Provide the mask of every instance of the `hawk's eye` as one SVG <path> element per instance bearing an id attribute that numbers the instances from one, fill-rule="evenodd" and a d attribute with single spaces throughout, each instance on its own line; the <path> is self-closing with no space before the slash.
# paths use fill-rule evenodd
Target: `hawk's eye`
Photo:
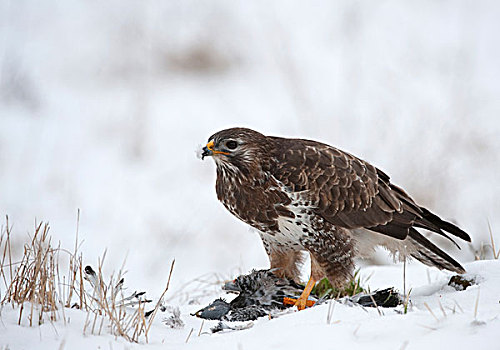
<path id="1" fill-rule="evenodd" d="M 236 141 L 232 140 L 228 140 L 230 141 L 227 141 L 226 146 L 227 148 L 232 150 L 236 149 L 238 145 Z"/>

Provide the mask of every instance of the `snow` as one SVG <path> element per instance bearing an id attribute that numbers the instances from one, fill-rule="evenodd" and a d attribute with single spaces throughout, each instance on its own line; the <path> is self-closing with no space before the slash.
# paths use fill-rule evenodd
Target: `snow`
<path id="1" fill-rule="evenodd" d="M 458 2 L 366 1 L 315 1 L 310 5 L 287 1 L 182 1 L 128 0 L 101 2 L 78 1 L 0 1 L 0 216 L 9 215 L 14 251 L 20 252 L 27 232 L 33 232 L 33 221 L 50 221 L 53 238 L 64 247 L 73 247 L 80 208 L 79 234 L 84 263 L 94 265 L 106 249 L 105 273 L 110 274 L 126 262 L 128 283 L 158 297 L 168 276 L 171 260 L 177 259 L 170 292 L 186 297 L 179 289 L 199 276 L 231 277 L 254 268 L 268 268 L 268 261 L 258 235 L 232 216 L 217 201 L 214 188 L 215 168 L 210 158 L 202 162 L 195 154 L 212 133 L 229 126 L 247 126 L 268 134 L 315 139 L 340 147 L 377 165 L 423 205 L 468 231 L 474 241 L 459 251 L 438 237 L 433 240 L 468 267 L 477 255 L 491 259 L 488 222 L 498 247 L 500 240 L 500 186 L 496 186 L 500 169 L 500 64 L 500 2 L 487 0 Z M 196 329 L 187 346 L 201 346 L 208 341 L 224 345 L 242 336 L 250 343 L 252 332 L 270 330 L 291 318 L 316 324 L 325 307 L 257 324 L 252 330 L 197 338 L 200 320 L 190 320 L 184 330 L 168 331 L 159 323 L 154 334 L 168 332 L 164 342 L 182 343 L 191 327 Z M 458 295 L 468 295 L 466 313 L 436 321 L 421 306 L 405 319 L 428 340 L 442 335 L 413 322 L 420 316 L 424 325 L 443 326 L 443 336 L 453 342 L 452 333 L 489 332 L 492 321 L 486 317 L 487 326 L 470 327 L 474 290 Z M 25 327 L 12 348 L 44 337 L 54 349 L 64 338 L 68 344 L 106 345 L 100 337 L 81 337 L 81 327 L 64 327 L 58 324 L 32 329 Z M 389 276 L 383 285 L 393 286 L 392 278 L 401 279 L 400 266 L 369 267 L 392 262 L 381 251 L 375 259 L 364 263 L 363 271 L 374 271 L 370 284 Z M 335 332 L 336 339 L 369 338 L 368 329 L 347 318 L 332 326 L 318 325 L 318 332 Z M 412 263 L 416 292 L 441 290 L 438 278 Z M 15 314 L 4 308 L 0 322 L 10 340 L 21 331 L 14 326 Z M 348 309 L 339 305 L 334 312 L 355 318 L 367 313 Z M 388 332 L 378 315 L 369 326 L 375 331 Z M 185 317 L 189 309 L 181 297 L 169 300 L 181 306 Z M 76 323 L 82 321 L 75 310 L 67 310 Z M 480 302 L 489 295 L 486 287 L 481 287 Z M 420 341 L 409 336 L 408 349 Z M 403 333 L 402 324 L 395 321 L 393 327 Z M 400 338 L 395 346 L 400 349 L 405 339 Z M 305 338 L 288 334 L 299 343 Z M 163 338 L 157 335 L 153 343 L 160 344 Z"/>
<path id="2" fill-rule="evenodd" d="M 186 324 L 182 329 L 170 329 L 161 320 L 169 315 L 159 313 L 150 332 L 149 344 L 144 339 L 139 343 L 128 343 L 122 338 L 116 338 L 108 333 L 105 326 L 101 335 L 83 334 L 86 312 L 73 309 L 65 309 L 66 324 L 62 319 L 53 323 L 47 322 L 38 327 L 28 327 L 24 317 L 21 327 L 17 326 L 18 310 L 7 305 L 3 307 L 1 317 L 0 336 L 3 346 L 14 349 L 51 349 L 58 348 L 77 349 L 101 348 L 154 349 L 158 348 L 215 349 L 241 349 L 312 348 L 323 347 L 328 344 L 336 348 L 347 347 L 357 349 L 369 347 L 375 349 L 399 348 L 412 349 L 435 349 L 444 347 L 498 349 L 498 331 L 500 324 L 500 301 L 498 293 L 500 289 L 500 260 L 470 262 L 464 266 L 468 272 L 465 276 L 474 278 L 479 284 L 471 286 L 464 291 L 458 291 L 447 285 L 451 274 L 433 269 L 426 272 L 426 268 L 420 265 L 413 266 L 407 270 L 407 287 L 412 290 L 407 314 L 401 313 L 403 307 L 379 309 L 350 306 L 333 301 L 333 305 L 323 304 L 300 312 L 294 311 L 270 320 L 264 317 L 254 322 L 251 328 L 237 331 L 227 330 L 212 335 L 208 329 L 216 325 L 217 321 L 204 321 L 190 315 L 215 298 L 215 294 L 223 295 L 222 290 L 203 298 L 200 304 L 191 305 L 185 304 L 171 306 L 181 306 L 181 320 Z M 401 278 L 402 266 L 381 266 L 362 269 L 360 273 L 363 279 L 369 277 L 368 285 L 373 289 L 391 286 Z M 428 276 L 433 282 L 427 280 L 421 276 Z M 326 322 L 330 311 L 330 323 Z M 186 344 L 191 329 L 192 333 Z M 432 315 L 426 305 L 432 310 Z"/>

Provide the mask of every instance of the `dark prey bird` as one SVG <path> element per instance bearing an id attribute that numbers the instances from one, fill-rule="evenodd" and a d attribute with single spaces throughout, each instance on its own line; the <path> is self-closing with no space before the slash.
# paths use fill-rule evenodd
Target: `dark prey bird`
<path id="1" fill-rule="evenodd" d="M 274 316 L 295 303 L 288 304 L 286 299 L 295 300 L 303 292 L 303 287 L 291 279 L 281 278 L 275 275 L 272 270 L 254 270 L 246 275 L 241 275 L 232 281 L 225 284 L 222 289 L 229 293 L 235 293 L 239 295 L 230 302 L 220 298 L 215 300 L 209 305 L 190 315 L 205 319 L 227 321 L 249 321 L 265 316 Z M 346 297 L 337 300 L 346 305 L 352 306 L 357 305 L 365 307 L 395 307 L 403 302 L 399 294 L 394 289 L 390 288 L 369 293 L 363 292 L 351 297 Z M 326 301 L 326 299 L 319 299 L 311 295 L 308 301 L 308 307 Z"/>
<path id="2" fill-rule="evenodd" d="M 283 301 L 287 298 L 296 298 L 301 294 L 303 287 L 298 284 L 293 280 L 276 276 L 271 270 L 253 270 L 247 275 L 243 275 L 239 276 L 231 282 L 227 282 L 223 287 L 226 292 L 239 294 L 230 303 L 222 299 L 217 299 L 209 305 L 193 314 L 194 315 L 206 319 L 215 319 L 227 321 L 245 321 L 258 319 L 258 317 L 267 316 L 277 311 L 282 310 L 288 307 Z M 311 297 L 309 301 L 309 305 L 314 305 L 316 299 Z"/>
<path id="3" fill-rule="evenodd" d="M 233 215 L 258 230 L 270 260 L 271 267 L 278 276 L 292 279 L 299 282 L 299 271 L 302 261 L 302 251 L 309 251 L 311 259 L 311 273 L 309 281 L 296 304 L 299 309 L 305 308 L 307 298 L 316 281 L 327 277 L 334 286 L 341 287 L 352 275 L 355 257 L 369 257 L 377 245 L 384 247 L 401 260 L 412 257 L 427 265 L 460 273 L 466 272 L 460 264 L 422 235 L 417 228 L 429 230 L 450 239 L 449 234 L 470 242 L 469 235 L 453 224 L 443 220 L 425 208 L 418 205 L 404 190 L 390 182 L 389 176 L 369 163 L 336 148 L 316 141 L 267 136 L 247 128 L 233 128 L 220 131 L 210 137 L 201 157 L 212 156 L 217 166 L 216 192 L 218 198 Z"/>

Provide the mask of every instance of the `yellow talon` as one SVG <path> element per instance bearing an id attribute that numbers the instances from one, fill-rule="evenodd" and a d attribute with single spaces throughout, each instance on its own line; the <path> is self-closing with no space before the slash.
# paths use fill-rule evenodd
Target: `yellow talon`
<path id="1" fill-rule="evenodd" d="M 311 277 L 305 287 L 301 295 L 298 299 L 296 299 L 285 297 L 283 301 L 284 305 L 293 305 L 297 306 L 298 310 L 303 310 L 307 307 L 314 306 L 315 302 L 311 300 L 307 300 L 316 282 L 316 280 Z"/>
<path id="2" fill-rule="evenodd" d="M 284 297 L 283 304 L 286 305 L 296 305 L 298 299 L 290 298 L 288 297 Z M 310 299 L 306 300 L 306 307 L 310 307 L 314 305 L 315 305 L 316 302 L 313 300 L 308 300 Z"/>

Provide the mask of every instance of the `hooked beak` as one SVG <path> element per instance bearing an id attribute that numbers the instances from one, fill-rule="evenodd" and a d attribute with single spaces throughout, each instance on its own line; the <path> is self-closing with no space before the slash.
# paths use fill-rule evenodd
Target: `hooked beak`
<path id="1" fill-rule="evenodd" d="M 204 157 L 208 156 L 212 156 L 213 155 L 213 151 L 209 148 L 208 147 L 210 144 L 210 143 L 206 146 L 202 148 L 203 151 L 201 157 L 203 161 Z M 212 144 L 214 143 L 212 142 L 211 142 Z"/>
<path id="2" fill-rule="evenodd" d="M 207 156 L 213 156 L 214 154 L 218 154 L 229 155 L 229 153 L 228 152 L 218 151 L 214 149 L 214 143 L 215 142 L 211 141 L 201 150 L 203 150 L 202 155 L 202 160 Z"/>

